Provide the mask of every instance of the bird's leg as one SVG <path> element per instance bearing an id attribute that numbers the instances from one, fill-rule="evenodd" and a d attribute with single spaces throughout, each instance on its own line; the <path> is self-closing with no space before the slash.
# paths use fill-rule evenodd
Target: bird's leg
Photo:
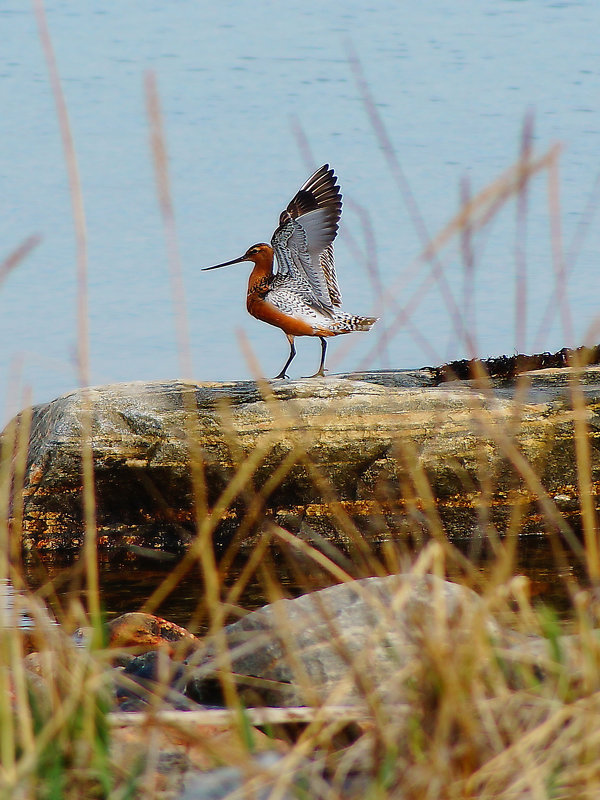
<path id="1" fill-rule="evenodd" d="M 290 353 L 289 357 L 283 367 L 281 371 L 274 379 L 280 379 L 287 378 L 286 371 L 291 362 L 296 355 L 296 351 L 294 343 L 294 337 L 288 334 L 286 334 L 288 340 L 290 345 Z"/>
<path id="2" fill-rule="evenodd" d="M 327 345 L 327 342 L 325 338 L 321 336 L 319 336 L 321 343 L 321 359 L 320 363 L 319 368 L 316 373 L 310 376 L 305 376 L 309 378 L 320 377 L 324 377 L 325 375 L 324 365 Z"/>

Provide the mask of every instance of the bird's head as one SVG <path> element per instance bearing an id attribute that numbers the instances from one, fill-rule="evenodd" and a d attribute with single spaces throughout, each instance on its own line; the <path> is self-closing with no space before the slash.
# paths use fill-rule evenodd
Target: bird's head
<path id="1" fill-rule="evenodd" d="M 267 257 L 271 259 L 273 252 L 271 246 L 265 243 L 259 243 L 252 246 L 241 256 L 230 261 L 221 263 L 207 268 L 203 268 L 203 271 L 206 271 L 246 261 L 251 261 L 255 263 L 263 257 Z"/>

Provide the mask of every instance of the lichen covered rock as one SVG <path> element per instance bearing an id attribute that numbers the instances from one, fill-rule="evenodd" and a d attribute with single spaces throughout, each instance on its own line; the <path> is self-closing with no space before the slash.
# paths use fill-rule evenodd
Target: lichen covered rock
<path id="1" fill-rule="evenodd" d="M 428 482 L 435 507 L 450 533 L 474 528 L 483 493 L 492 487 L 492 513 L 509 512 L 517 496 L 534 519 L 539 485 L 567 511 L 577 506 L 577 483 L 573 418 L 569 397 L 569 370 L 547 370 L 524 376 L 531 388 L 515 398 L 515 382 L 483 387 L 456 382 L 433 387 L 429 372 L 366 373 L 350 377 L 271 383 L 128 383 L 75 392 L 33 409 L 23 493 L 22 541 L 27 548 L 79 548 L 83 538 L 81 456 L 83 424 L 88 413 L 94 464 L 99 546 L 125 543 L 170 549 L 185 548 L 196 534 L 198 520 L 205 520 L 237 473 L 244 477 L 210 523 L 213 541 L 226 542 L 237 529 L 257 491 L 264 491 L 244 532 L 247 537 L 260 528 L 264 518 L 330 521 L 332 503 L 339 500 L 350 517 L 364 521 L 363 532 L 381 537 L 381 526 L 369 527 L 371 518 L 383 518 L 391 536 L 398 535 L 414 496 L 423 511 L 423 477 Z M 581 375 L 588 404 L 585 413 L 593 443 L 600 427 L 600 371 L 592 366 Z M 541 484 L 532 485 L 517 460 L 522 456 L 531 465 Z M 592 480 L 600 480 L 598 449 L 592 446 Z M 12 423 L 4 433 L 5 440 L 15 430 Z"/>

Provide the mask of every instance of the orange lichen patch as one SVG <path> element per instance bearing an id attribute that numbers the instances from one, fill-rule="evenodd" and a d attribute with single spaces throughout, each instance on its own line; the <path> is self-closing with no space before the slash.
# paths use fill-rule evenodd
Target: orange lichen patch
<path id="1" fill-rule="evenodd" d="M 135 648 L 138 652 L 163 648 L 172 656 L 175 652 L 181 656 L 182 652 L 188 652 L 194 648 L 197 638 L 184 628 L 169 621 L 156 616 L 139 612 L 123 614 L 110 622 L 108 626 L 109 634 L 109 646 L 113 648 Z"/>
<path id="2" fill-rule="evenodd" d="M 375 501 L 365 500 L 359 500 L 355 501 L 341 501 L 338 506 L 342 508 L 348 513 L 354 515 L 366 515 L 374 513 L 380 509 L 381 505 Z M 307 516 L 319 517 L 324 516 L 330 516 L 335 512 L 330 504 L 320 504 L 312 503 L 305 507 Z M 297 505 L 294 509 L 299 513 L 303 507 Z"/>
<path id="3" fill-rule="evenodd" d="M 24 545 L 25 549 L 34 549 L 44 551 L 57 551 L 63 548 L 64 544 L 59 537 L 64 534 L 64 530 L 56 528 L 56 531 L 50 530 L 48 534 L 50 538 L 41 537 L 32 542 L 28 540 L 24 540 Z M 80 548 L 83 542 L 81 538 L 75 537 L 69 538 L 69 548 Z M 28 532 L 25 526 L 23 531 Z"/>
<path id="4" fill-rule="evenodd" d="M 29 487 L 36 488 L 37 484 L 41 483 L 45 473 L 45 471 L 42 466 L 34 466 L 30 472 L 28 478 Z"/>

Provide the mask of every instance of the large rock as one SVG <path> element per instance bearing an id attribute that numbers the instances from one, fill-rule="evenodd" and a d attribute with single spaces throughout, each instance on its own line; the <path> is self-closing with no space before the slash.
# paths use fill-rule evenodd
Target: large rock
<path id="1" fill-rule="evenodd" d="M 569 370 L 546 370 L 526 376 L 532 390 L 515 400 L 515 383 L 481 390 L 471 384 L 450 383 L 434 388 L 429 371 L 376 373 L 260 385 L 253 383 L 128 383 L 75 392 L 33 409 L 24 485 L 23 540 L 28 548 L 77 548 L 82 540 L 81 440 L 87 402 L 89 408 L 96 488 L 99 545 L 123 543 L 171 548 L 189 543 L 197 522 L 195 495 L 202 496 L 201 482 L 191 485 L 190 455 L 204 464 L 208 508 L 212 507 L 241 464 L 247 471 L 246 487 L 240 485 L 218 515 L 213 538 L 224 541 L 236 530 L 253 495 L 276 475 L 245 529 L 246 537 L 259 527 L 264 513 L 285 525 L 316 527 L 331 516 L 332 501 L 339 498 L 367 536 L 397 535 L 409 515 L 409 526 L 419 525 L 419 504 L 423 504 L 422 484 L 412 488 L 421 473 L 429 480 L 434 501 L 448 532 L 470 530 L 475 524 L 484 487 L 494 488 L 488 505 L 497 516 L 510 511 L 518 495 L 524 506 L 535 503 L 539 487 L 523 478 L 523 469 L 513 467 L 513 443 L 532 465 L 544 488 L 563 510 L 577 512 L 577 502 L 572 413 L 568 398 Z M 586 413 L 592 436 L 592 478 L 600 481 L 596 442 L 599 428 L 600 368 L 588 368 L 582 377 L 589 403 Z M 13 424 L 4 432 L 5 452 L 12 450 Z M 335 527 L 323 524 L 321 532 L 335 534 Z"/>
<path id="2" fill-rule="evenodd" d="M 409 666 L 423 659 L 424 645 L 433 641 L 451 643 L 453 651 L 480 638 L 500 641 L 502 631 L 486 611 L 478 595 L 466 587 L 428 575 L 420 576 L 407 574 L 362 579 L 331 587 L 290 600 L 283 599 L 251 613 L 225 628 L 228 658 L 244 705 L 303 706 L 327 701 L 335 705 L 355 705 L 375 702 L 374 698 L 388 702 L 405 700 L 404 687 L 415 678 Z M 187 684 L 187 694 L 196 701 L 208 705 L 218 704 L 220 685 L 214 674 L 225 663 L 222 653 L 209 644 L 207 650 L 191 656 L 192 672 Z"/>

